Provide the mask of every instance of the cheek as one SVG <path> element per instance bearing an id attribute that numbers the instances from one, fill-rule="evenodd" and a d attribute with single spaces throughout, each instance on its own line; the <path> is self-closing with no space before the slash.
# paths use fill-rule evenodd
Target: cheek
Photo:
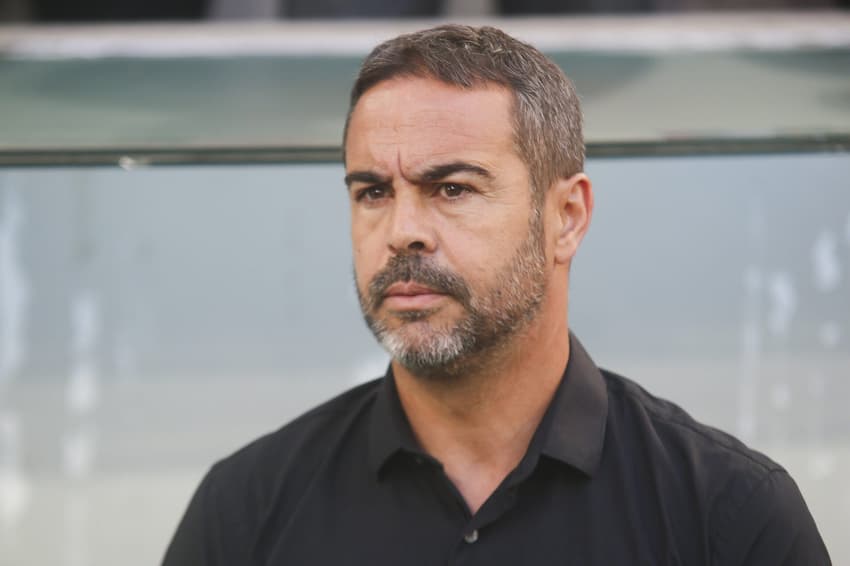
<path id="1" fill-rule="evenodd" d="M 374 211 L 356 211 L 351 213 L 350 222 L 350 230 L 352 246 L 356 254 L 364 255 L 368 253 L 375 248 L 378 242 L 382 226 L 380 219 L 380 215 L 374 213 Z"/>
<path id="2" fill-rule="evenodd" d="M 355 274 L 355 279 L 359 289 L 364 290 L 375 275 L 380 269 L 384 260 L 379 246 L 377 244 L 377 239 L 373 237 L 357 237 L 353 232 L 352 237 L 352 256 Z"/>
<path id="3" fill-rule="evenodd" d="M 365 263 L 361 247 L 355 246 L 353 249 L 353 263 L 357 285 L 362 288 L 363 281 L 368 278 L 369 267 Z"/>
<path id="4" fill-rule="evenodd" d="M 502 272 L 514 259 L 519 249 L 529 236 L 528 226 L 523 224 L 522 229 L 512 227 L 508 228 L 504 224 L 495 230 L 479 231 L 473 235 L 469 233 L 455 249 L 451 262 L 472 287 L 480 292 L 489 288 L 494 284 L 497 274 Z"/>
<path id="5" fill-rule="evenodd" d="M 500 258 L 509 256 L 515 249 L 517 245 L 526 234 L 515 231 L 507 222 L 496 221 L 488 223 L 479 222 L 474 226 L 466 226 L 462 229 L 446 230 L 444 236 L 448 248 L 452 249 L 456 265 L 465 267 L 467 271 L 485 274 L 490 273 L 494 267 L 500 265 Z"/>
<path id="6" fill-rule="evenodd" d="M 477 295 L 488 290 L 492 283 L 493 274 L 497 271 L 501 264 L 501 260 L 490 246 L 478 239 L 468 236 L 458 240 L 456 245 L 445 246 L 445 259 L 441 262 L 448 269 L 461 278 L 474 294 Z"/>

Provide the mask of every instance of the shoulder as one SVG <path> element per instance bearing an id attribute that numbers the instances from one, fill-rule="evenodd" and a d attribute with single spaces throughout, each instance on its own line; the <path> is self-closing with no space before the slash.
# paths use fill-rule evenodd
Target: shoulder
<path id="1" fill-rule="evenodd" d="M 308 411 L 282 427 L 253 441 L 217 463 L 213 468 L 219 475 L 229 475 L 247 472 L 253 476 L 256 472 L 280 469 L 290 463 L 295 456 L 299 457 L 304 464 L 321 456 L 323 446 L 327 441 L 346 430 L 350 422 L 358 417 L 371 406 L 383 378 L 371 381 L 348 390 Z"/>
<path id="2" fill-rule="evenodd" d="M 654 476 L 663 478 L 663 483 L 677 499 L 697 500 L 701 508 L 710 512 L 709 520 L 715 528 L 745 502 L 756 489 L 773 474 L 785 474 L 784 468 L 765 455 L 747 446 L 732 435 L 698 421 L 676 404 L 653 395 L 631 380 L 611 372 L 602 370 L 609 393 L 609 425 L 619 432 L 618 438 L 626 445 L 619 448 L 631 454 L 631 460 L 644 462 Z"/>
<path id="3" fill-rule="evenodd" d="M 629 453 L 632 459 L 642 462 L 668 491 L 667 496 L 678 502 L 687 501 L 689 506 L 702 513 L 703 528 L 714 564 L 746 564 L 750 565 L 787 564 L 829 564 L 829 559 L 814 522 L 796 484 L 784 468 L 765 455 L 747 446 L 732 435 L 699 422 L 674 403 L 654 396 L 633 381 L 609 371 L 601 370 L 609 393 L 609 425 L 614 427 L 614 435 L 627 446 L 617 446 Z M 801 557 L 808 557 L 802 562 L 795 561 Z"/>
<path id="4" fill-rule="evenodd" d="M 374 400 L 383 378 L 359 385 L 312 409 L 277 430 L 255 440 L 213 465 L 206 477 L 212 495 L 220 497 L 235 497 L 259 507 L 271 500 L 275 493 L 280 491 L 281 484 L 286 483 L 290 494 L 299 482 L 309 481 L 312 470 L 316 469 L 344 436 L 364 417 Z"/>
<path id="5" fill-rule="evenodd" d="M 765 455 L 749 447 L 730 434 L 700 422 L 675 403 L 655 396 L 630 379 L 606 370 L 601 370 L 608 390 L 610 403 L 609 410 L 613 412 L 612 417 L 634 426 L 639 425 L 638 429 L 653 433 L 660 442 L 659 446 L 676 451 L 683 455 L 687 453 L 701 454 L 703 465 L 717 464 L 722 467 L 729 467 L 748 471 L 760 478 L 774 471 L 783 471 L 782 467 Z M 706 456 L 719 456 L 721 461 L 705 460 Z"/>
<path id="6" fill-rule="evenodd" d="M 163 565 L 183 566 L 191 564 L 251 564 L 250 552 L 262 532 L 267 518 L 275 515 L 286 516 L 271 511 L 288 508 L 310 484 L 314 471 L 335 448 L 342 437 L 371 405 L 381 380 L 376 380 L 354 388 L 311 410 L 281 428 L 254 441 L 212 466 L 195 492 L 168 548 Z M 273 523 L 267 526 L 273 532 L 280 526 Z"/>
<path id="7" fill-rule="evenodd" d="M 614 416 L 626 419 L 640 419 L 664 440 L 690 449 L 724 454 L 736 464 L 762 475 L 774 471 L 782 470 L 781 466 L 763 454 L 747 446 L 732 435 L 698 421 L 675 403 L 655 396 L 632 380 L 607 370 L 600 370 L 605 380 L 611 405 L 609 410 L 618 411 Z"/>

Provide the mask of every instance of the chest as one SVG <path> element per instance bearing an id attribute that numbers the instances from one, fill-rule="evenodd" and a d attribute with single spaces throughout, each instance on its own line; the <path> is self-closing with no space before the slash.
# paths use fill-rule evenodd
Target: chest
<path id="1" fill-rule="evenodd" d="M 511 488 L 497 489 L 474 516 L 470 514 L 462 500 L 434 470 L 419 474 L 393 478 L 371 485 L 362 485 L 356 493 L 305 493 L 284 521 L 277 524 L 275 533 L 268 533 L 266 547 L 254 549 L 255 564 L 266 566 L 290 564 L 487 565 L 511 564 L 644 565 L 705 564 L 705 554 L 699 541 L 700 526 L 676 516 L 651 497 L 634 497 L 629 489 L 612 486 L 600 494 L 587 479 L 542 472 L 532 480 Z"/>

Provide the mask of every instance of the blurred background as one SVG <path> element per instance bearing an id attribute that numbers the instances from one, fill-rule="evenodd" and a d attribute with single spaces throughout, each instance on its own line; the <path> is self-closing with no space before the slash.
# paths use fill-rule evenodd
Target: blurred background
<path id="1" fill-rule="evenodd" d="M 362 57 L 380 40 L 445 21 L 494 24 L 544 50 L 571 76 L 584 103 L 590 174 L 597 200 L 593 226 L 572 269 L 571 326 L 600 365 L 627 375 L 711 425 L 729 431 L 788 467 L 803 492 L 836 564 L 850 563 L 850 410 L 850 18 L 847 0 L 367 0 L 113 0 L 0 0 L 0 565 L 135 566 L 157 564 L 197 482 L 213 462 L 349 386 L 381 375 L 389 361 L 363 325 L 352 285 L 347 203 L 339 155 L 348 91 Z"/>
<path id="2" fill-rule="evenodd" d="M 702 11 L 792 10 L 834 9 L 850 7 L 850 0 L 363 0 L 356 2 L 340 0 L 81 0 L 71 3 L 60 0 L 3 0 L 0 17 L 12 21 L 63 22 L 189 20 L 276 19 L 340 18 L 349 19 L 466 16 L 513 16 L 551 14 L 584 14 L 689 12 Z"/>

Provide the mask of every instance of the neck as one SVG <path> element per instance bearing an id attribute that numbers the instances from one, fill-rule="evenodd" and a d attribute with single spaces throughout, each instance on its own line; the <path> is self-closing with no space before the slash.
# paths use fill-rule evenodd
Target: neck
<path id="1" fill-rule="evenodd" d="M 425 378 L 414 375 L 394 361 L 393 368 L 400 400 L 416 437 L 423 449 L 440 461 L 449 477 L 464 497 L 473 514 L 522 459 L 534 433 L 559 384 L 569 356 L 569 338 L 565 316 L 553 317 L 544 313 L 565 313 L 565 304 L 563 309 L 544 308 L 536 321 L 494 355 L 489 356 L 493 363 L 471 364 L 472 371 L 452 379 Z"/>

